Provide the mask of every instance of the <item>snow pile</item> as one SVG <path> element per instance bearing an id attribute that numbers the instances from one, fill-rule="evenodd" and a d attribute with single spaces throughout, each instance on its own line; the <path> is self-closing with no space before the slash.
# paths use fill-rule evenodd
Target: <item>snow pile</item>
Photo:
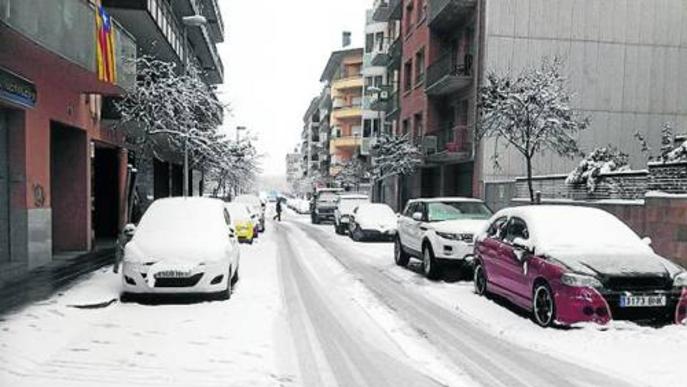
<path id="1" fill-rule="evenodd" d="M 581 184 L 585 184 L 589 192 L 593 193 L 602 179 L 602 175 L 612 172 L 628 171 L 630 169 L 628 161 L 628 155 L 620 151 L 611 145 L 610 146 L 597 148 L 586 156 L 580 163 L 578 167 L 569 174 L 565 182 L 572 185 Z"/>

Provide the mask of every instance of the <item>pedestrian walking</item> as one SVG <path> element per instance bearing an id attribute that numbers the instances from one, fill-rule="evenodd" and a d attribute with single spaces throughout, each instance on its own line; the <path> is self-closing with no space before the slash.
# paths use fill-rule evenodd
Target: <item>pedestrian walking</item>
<path id="1" fill-rule="evenodd" d="M 276 204 L 276 214 L 273 218 L 273 220 L 281 221 L 282 206 L 281 202 L 282 202 L 281 198 L 278 198 Z"/>

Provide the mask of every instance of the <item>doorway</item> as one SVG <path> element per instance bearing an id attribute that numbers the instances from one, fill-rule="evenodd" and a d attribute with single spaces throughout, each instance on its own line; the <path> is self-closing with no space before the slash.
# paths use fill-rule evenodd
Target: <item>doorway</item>
<path id="1" fill-rule="evenodd" d="M 117 148 L 105 147 L 95 143 L 92 164 L 91 186 L 92 198 L 92 228 L 96 244 L 102 241 L 108 241 L 116 239 L 119 230 L 119 212 L 120 208 L 119 179 L 119 156 Z"/>
<path id="2" fill-rule="evenodd" d="M 10 261 L 11 256 L 9 234 L 10 236 L 9 193 L 9 167 L 8 144 L 9 132 L 7 120 L 8 113 L 4 110 L 0 108 L 0 264 L 5 263 Z"/>

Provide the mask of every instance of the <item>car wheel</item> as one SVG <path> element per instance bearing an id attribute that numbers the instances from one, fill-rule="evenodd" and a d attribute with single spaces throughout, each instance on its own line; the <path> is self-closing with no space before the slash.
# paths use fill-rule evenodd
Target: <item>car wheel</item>
<path id="1" fill-rule="evenodd" d="M 343 229 L 341 225 L 336 223 L 334 224 L 335 232 L 336 234 L 341 235 L 343 234 Z"/>
<path id="2" fill-rule="evenodd" d="M 553 297 L 553 294 L 549 286 L 545 283 L 541 283 L 535 287 L 533 295 L 533 317 L 535 322 L 542 327 L 549 327 L 554 324 L 556 313 L 555 301 Z"/>
<path id="3" fill-rule="evenodd" d="M 430 245 L 426 244 L 423 250 L 423 270 L 425 275 L 428 279 L 433 280 L 437 279 L 440 275 L 440 270 L 439 266 L 436 261 L 433 251 Z"/>
<path id="4" fill-rule="evenodd" d="M 229 300 L 231 297 L 233 290 L 233 286 L 234 280 L 232 276 L 232 271 L 230 267 L 227 276 L 228 280 L 227 281 L 227 286 L 225 290 L 220 293 L 220 299 L 223 300 Z"/>
<path id="5" fill-rule="evenodd" d="M 402 243 L 400 237 L 396 237 L 394 245 L 394 255 L 395 263 L 399 266 L 404 267 L 408 265 L 410 257 L 403 249 Z"/>
<path id="6" fill-rule="evenodd" d="M 352 237 L 354 241 L 359 242 L 362 240 L 362 232 L 359 226 L 356 223 L 356 225 L 352 232 Z"/>
<path id="7" fill-rule="evenodd" d="M 232 279 L 231 280 L 232 285 L 236 284 L 238 282 L 239 278 L 239 269 L 237 268 Z M 233 285 L 232 287 L 232 292 L 233 290 Z"/>
<path id="8" fill-rule="evenodd" d="M 477 263 L 474 269 L 474 289 L 476 294 L 482 296 L 487 296 L 487 281 L 486 274 L 483 267 L 481 263 Z"/>

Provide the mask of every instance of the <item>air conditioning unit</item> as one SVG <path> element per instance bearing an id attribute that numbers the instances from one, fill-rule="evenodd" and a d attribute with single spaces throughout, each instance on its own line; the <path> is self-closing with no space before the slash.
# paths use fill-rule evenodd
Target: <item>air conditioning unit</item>
<path id="1" fill-rule="evenodd" d="M 379 99 L 382 101 L 387 101 L 389 98 L 389 92 L 386 90 L 382 90 L 379 94 Z"/>
<path id="2" fill-rule="evenodd" d="M 424 136 L 422 140 L 422 149 L 424 154 L 433 154 L 437 152 L 438 140 L 437 136 Z"/>

